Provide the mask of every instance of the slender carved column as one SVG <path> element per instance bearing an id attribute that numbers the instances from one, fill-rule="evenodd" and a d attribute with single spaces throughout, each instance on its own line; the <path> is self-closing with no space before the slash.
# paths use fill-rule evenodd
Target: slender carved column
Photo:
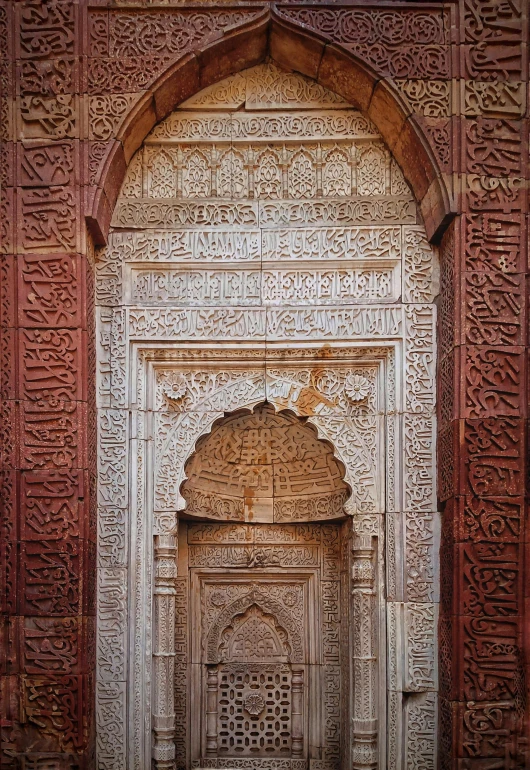
<path id="1" fill-rule="evenodd" d="M 174 665 L 175 661 L 175 580 L 177 576 L 176 557 L 176 537 L 170 533 L 155 536 L 155 569 L 154 610 L 155 624 L 153 645 L 155 688 L 155 699 L 153 705 L 153 727 L 155 740 L 153 754 L 156 770 L 175 770 L 175 760 Z"/>
<path id="2" fill-rule="evenodd" d="M 374 540 L 375 528 L 368 530 L 365 526 L 356 530 L 354 524 L 352 576 L 353 622 L 358 626 L 354 635 L 353 654 L 353 684 L 354 688 L 352 766 L 354 770 L 363 770 L 377 768 L 377 731 L 375 683 L 376 679 L 375 630 L 374 620 L 375 616 L 375 553 Z"/>
<path id="3" fill-rule="evenodd" d="M 292 758 L 303 757 L 303 722 L 304 700 L 304 671 L 301 667 L 300 669 L 293 669 L 292 674 Z"/>
<path id="4" fill-rule="evenodd" d="M 207 724 L 206 747 L 206 754 L 212 756 L 217 755 L 217 709 L 218 687 L 218 671 L 216 667 L 209 667 L 207 675 Z"/>

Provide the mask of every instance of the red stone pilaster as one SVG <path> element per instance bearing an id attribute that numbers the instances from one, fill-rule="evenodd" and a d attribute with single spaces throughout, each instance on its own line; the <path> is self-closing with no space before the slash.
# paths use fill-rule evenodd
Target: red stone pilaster
<path id="1" fill-rule="evenodd" d="M 528 124 L 523 82 L 527 79 L 525 3 L 503 4 L 471 0 L 460 4 L 458 59 L 459 114 L 457 125 L 460 151 L 455 168 L 462 184 L 461 212 L 443 238 L 441 249 L 441 289 L 439 323 L 438 417 L 439 421 L 439 497 L 443 507 L 441 562 L 442 589 L 440 631 L 440 721 L 441 767 L 462 770 L 511 769 L 527 767 L 526 745 L 525 614 L 525 544 L 529 538 L 525 512 L 527 475 L 527 353 L 526 274 L 528 270 L 527 233 Z"/>
<path id="2" fill-rule="evenodd" d="M 88 349 L 89 276 L 92 268 L 87 266 L 87 240 L 83 217 L 83 122 L 82 100 L 83 6 L 69 0 L 3 3 L 0 10 L 7 47 L 2 62 L 3 159 L 0 332 L 2 361 L 1 409 L 3 450 L 0 461 L 2 547 L 0 552 L 3 652 L 1 664 L 0 714 L 2 725 L 1 768 L 33 767 L 48 761 L 60 769 L 93 767 L 93 693 L 95 533 L 91 510 L 91 463 L 87 429 L 95 407 L 86 408 L 89 389 Z"/>

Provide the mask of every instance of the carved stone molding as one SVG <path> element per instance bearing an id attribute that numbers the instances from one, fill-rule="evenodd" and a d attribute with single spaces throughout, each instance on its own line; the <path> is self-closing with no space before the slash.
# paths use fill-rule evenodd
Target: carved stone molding
<path id="1" fill-rule="evenodd" d="M 227 413 L 267 407 L 307 423 L 305 430 L 327 445 L 344 471 L 345 488 L 330 489 L 295 507 L 286 499 L 273 505 L 275 525 L 350 516 L 354 533 L 342 556 L 352 566 L 352 582 L 343 588 L 351 595 L 351 678 L 354 683 L 352 735 L 344 750 L 355 769 L 383 767 L 388 703 L 390 753 L 398 754 L 407 716 L 397 692 L 434 693 L 437 520 L 434 483 L 434 370 L 436 263 L 402 174 L 372 125 L 335 95 L 312 87 L 301 75 L 285 76 L 267 65 L 217 85 L 188 102 L 155 129 L 130 164 L 114 216 L 115 227 L 97 262 L 100 432 L 100 564 L 121 569 L 130 586 L 128 634 L 122 621 L 112 647 L 116 669 L 126 671 L 130 720 L 129 767 L 141 770 L 151 754 L 151 728 L 154 736 L 153 760 L 158 768 L 183 768 L 187 705 L 167 690 L 170 679 L 183 691 L 186 665 L 184 609 L 187 601 L 184 577 L 176 572 L 175 541 L 179 510 L 245 528 L 245 504 L 193 485 L 193 459 Z M 276 564 L 284 569 L 315 569 L 315 545 L 283 547 L 242 542 L 225 549 L 213 544 L 189 544 L 189 565 L 239 570 Z M 385 660 L 398 661 L 400 643 L 406 651 L 407 673 L 389 676 L 384 697 Z M 386 597 L 398 606 L 396 633 L 385 631 Z M 331 661 L 326 671 L 329 693 L 340 689 L 341 671 Z M 342 750 L 339 741 L 329 756 L 335 760 Z M 430 720 L 424 729 L 436 740 Z M 263 103 L 270 112 L 251 111 Z"/>

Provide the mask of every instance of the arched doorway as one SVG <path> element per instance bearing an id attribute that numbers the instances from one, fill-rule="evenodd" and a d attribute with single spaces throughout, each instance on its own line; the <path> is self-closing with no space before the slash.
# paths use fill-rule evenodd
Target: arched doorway
<path id="1" fill-rule="evenodd" d="M 342 465 L 349 498 L 340 489 L 328 506 L 331 522 L 319 524 L 324 500 L 285 505 L 285 520 L 275 521 L 275 502 L 226 501 L 199 490 L 199 511 L 243 511 L 238 527 L 303 527 L 312 516 L 321 537 L 341 509 L 351 536 L 341 540 L 340 564 L 352 563 L 341 593 L 352 597 L 352 613 L 339 645 L 350 666 L 326 702 L 332 716 L 311 718 L 326 735 L 310 753 L 308 716 L 304 716 L 302 757 L 290 756 L 288 762 L 312 762 L 315 770 L 386 767 L 387 756 L 404 754 L 403 733 L 420 741 L 417 725 L 435 720 L 436 522 L 434 487 L 434 339 L 436 276 L 434 261 L 412 195 L 399 169 L 372 123 L 336 95 L 302 76 L 284 72 L 270 62 L 217 83 L 186 102 L 153 130 L 130 164 L 114 214 L 108 246 L 99 253 L 97 267 L 100 424 L 99 518 L 100 546 L 98 645 L 105 652 L 98 670 L 99 733 L 105 762 L 127 767 L 186 768 L 222 761 L 203 752 L 199 713 L 192 710 L 208 695 L 208 671 L 204 669 L 192 706 L 187 675 L 191 660 L 189 566 L 179 558 L 193 525 L 181 523 L 195 504 L 184 466 L 219 418 L 265 403 L 309 421 Z M 260 622 L 273 630 L 274 665 L 295 665 L 279 642 L 287 628 L 256 602 Z M 118 703 L 130 730 L 118 748 L 107 722 L 108 703 Z M 245 511 L 271 515 L 272 519 L 245 521 Z M 331 759 L 321 758 L 328 740 L 337 747 Z M 197 726 L 198 742 L 192 752 L 189 725 Z M 316 691 L 304 700 L 304 712 L 319 699 Z M 314 613 L 322 613 L 322 597 L 314 601 Z M 233 758 L 242 766 L 253 757 Z"/>
<path id="2" fill-rule="evenodd" d="M 349 569 L 346 543 L 351 539 L 351 528 L 343 507 L 349 493 L 342 477 L 345 469 L 313 427 L 291 414 L 277 413 L 271 406 L 260 404 L 252 411 L 224 418 L 200 441 L 187 465 L 182 491 L 186 504 L 179 527 L 179 564 L 189 597 L 188 633 L 190 657 L 177 681 L 176 701 L 189 698 L 190 714 L 185 743 L 176 750 L 188 754 L 192 764 L 230 766 L 235 759 L 252 758 L 254 767 L 273 768 L 280 759 L 283 767 L 303 768 L 324 761 L 329 768 L 340 768 L 344 739 L 341 726 L 348 723 L 349 704 L 340 695 L 348 691 L 349 597 L 341 594 L 341 574 Z"/>

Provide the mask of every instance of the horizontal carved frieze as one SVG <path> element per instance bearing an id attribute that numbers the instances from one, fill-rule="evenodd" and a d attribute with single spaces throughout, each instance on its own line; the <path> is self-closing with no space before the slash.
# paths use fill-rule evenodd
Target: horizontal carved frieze
<path id="1" fill-rule="evenodd" d="M 401 227 L 370 227 L 358 228 L 336 227 L 316 227 L 312 228 L 266 230 L 262 231 L 262 257 L 264 261 L 283 260 L 372 260 L 397 260 L 401 258 Z"/>
<path id="2" fill-rule="evenodd" d="M 227 567 L 238 568 L 269 567 L 273 566 L 284 567 L 299 567 L 318 566 L 320 561 L 318 546 L 285 546 L 273 545 L 264 547 L 254 546 L 200 546 L 190 545 L 188 555 L 190 567 Z"/>
<path id="3" fill-rule="evenodd" d="M 194 261 L 215 262 L 260 260 L 262 236 L 260 230 L 215 230 L 203 228 L 199 230 L 186 230 L 171 232 L 112 232 L 109 238 L 109 245 L 102 255 L 105 260 L 112 261 Z"/>
<path id="4" fill-rule="evenodd" d="M 115 210 L 112 223 L 115 228 L 156 228 L 223 227 L 240 226 L 254 228 L 260 225 L 264 227 L 293 226 L 318 226 L 331 227 L 337 225 L 378 224 L 392 223 L 415 224 L 417 219 L 416 207 L 412 200 L 382 196 L 370 198 L 326 199 L 311 201 L 276 201 L 235 203 L 215 200 L 196 202 L 179 202 L 172 199 L 154 202 L 151 198 L 141 199 L 119 200 Z"/>
<path id="5" fill-rule="evenodd" d="M 179 310 L 167 309 L 130 309 L 129 314 L 129 333 L 131 337 L 141 339 L 196 339 L 200 337 L 208 339 L 260 339 L 309 338 L 325 338 L 342 339 L 346 338 L 397 337 L 402 333 L 402 309 L 398 307 L 375 307 L 371 308 L 287 309 L 269 309 L 259 308 L 248 310 L 238 308 L 206 309 L 192 308 Z"/>
<path id="6" fill-rule="evenodd" d="M 272 139 L 294 139 L 307 141 L 323 139 L 332 139 L 342 141 L 346 139 L 377 139 L 379 135 L 376 127 L 358 112 L 350 109 L 330 111 L 285 113 L 277 112 L 272 114 L 252 113 L 228 113 L 214 114 L 177 111 L 156 127 L 145 142 L 146 146 L 170 144 L 188 141 L 196 142 L 202 140 L 210 143 L 225 140 L 245 143 L 261 139 L 268 141 Z"/>
<path id="7" fill-rule="evenodd" d="M 399 275 L 393 266 L 383 266 L 378 268 L 312 270 L 308 268 L 295 270 L 267 269 L 262 271 L 229 269 L 215 270 L 168 267 L 157 269 L 135 269 L 131 271 L 128 300 L 134 304 L 217 305 L 250 305 L 292 303 L 298 304 L 312 302 L 324 304 L 396 300 L 400 293 Z"/>
<path id="8" fill-rule="evenodd" d="M 259 525 L 239 524 L 212 524 L 191 524 L 187 529 L 187 540 L 189 544 L 219 543 L 232 544 L 272 543 L 311 544 L 320 545 L 322 533 L 327 531 L 319 524 L 301 524 L 291 527 L 263 524 Z"/>
<path id="9" fill-rule="evenodd" d="M 162 232 L 111 232 L 108 247 L 101 252 L 98 264 L 122 261 L 157 262 L 236 262 L 259 261 L 262 256 L 264 261 L 294 260 L 400 260 L 402 236 L 400 227 L 365 227 L 353 228 L 343 227 L 283 229 L 273 230 L 217 230 L 209 229 Z M 418 227 L 418 234 L 412 239 L 407 235 L 407 257 L 415 270 L 419 258 L 423 262 L 432 257 Z M 418 256 L 414 250 L 415 240 L 421 245 Z M 427 264 L 422 272 L 428 269 Z"/>

